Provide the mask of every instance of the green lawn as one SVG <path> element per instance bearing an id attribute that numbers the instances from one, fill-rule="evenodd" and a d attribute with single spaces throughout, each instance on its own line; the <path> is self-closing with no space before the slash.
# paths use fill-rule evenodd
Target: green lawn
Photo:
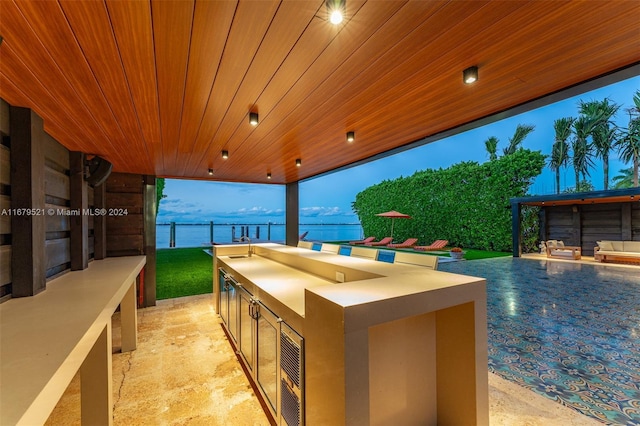
<path id="1" fill-rule="evenodd" d="M 204 252 L 202 248 L 173 248 L 157 250 L 156 271 L 156 296 L 157 300 L 209 293 L 212 293 L 212 257 Z"/>

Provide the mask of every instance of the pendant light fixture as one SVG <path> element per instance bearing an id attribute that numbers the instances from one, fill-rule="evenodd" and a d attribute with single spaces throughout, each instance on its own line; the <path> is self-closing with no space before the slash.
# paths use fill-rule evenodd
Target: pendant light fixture
<path id="1" fill-rule="evenodd" d="M 296 166 L 299 167 L 300 167 L 302 163 L 301 160 L 302 159 L 296 159 L 295 162 Z"/>
<path id="2" fill-rule="evenodd" d="M 272 175 L 269 171 L 267 174 L 267 178 L 269 181 L 272 177 Z"/>
<path id="3" fill-rule="evenodd" d="M 471 66 L 463 71 L 463 81 L 465 84 L 469 84 L 473 83 L 478 80 L 478 67 L 476 66 Z"/>
<path id="4" fill-rule="evenodd" d="M 211 177 L 214 173 L 214 170 L 211 168 L 208 169 L 208 173 Z"/>
<path id="5" fill-rule="evenodd" d="M 327 12 L 329 21 L 333 24 L 336 25 L 340 24 L 343 20 L 344 16 L 346 12 L 346 0 L 326 0 L 325 5 L 326 3 Z"/>
<path id="6" fill-rule="evenodd" d="M 229 155 L 227 150 L 222 150 L 221 153 L 223 159 L 228 159 Z"/>
<path id="7" fill-rule="evenodd" d="M 354 131 L 350 131 L 346 133 L 346 138 L 347 142 L 353 142 L 355 139 L 355 133 Z"/>

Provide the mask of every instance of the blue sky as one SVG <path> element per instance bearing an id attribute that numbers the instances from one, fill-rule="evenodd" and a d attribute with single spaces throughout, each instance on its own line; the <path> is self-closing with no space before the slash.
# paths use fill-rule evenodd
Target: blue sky
<path id="1" fill-rule="evenodd" d="M 499 138 L 498 153 L 503 150 L 518 124 L 535 124 L 535 130 L 525 139 L 523 146 L 549 155 L 554 137 L 553 123 L 556 118 L 578 115 L 578 101 L 601 100 L 607 98 L 623 106 L 617 116 L 619 125 L 626 127 L 629 118 L 624 109 L 631 106 L 633 95 L 640 87 L 639 76 L 512 117 L 379 160 L 304 182 L 299 184 L 300 224 L 335 223 L 357 223 L 358 219 L 350 208 L 357 193 L 383 180 L 412 175 L 416 171 L 431 168 L 445 168 L 462 161 L 486 162 L 487 158 L 484 141 L 491 136 Z M 167 179 L 165 189 L 166 198 L 161 201 L 158 222 L 201 223 L 213 220 L 217 223 L 249 223 L 284 222 L 285 202 L 285 187 L 280 185 L 268 185 L 229 183 Z M 555 174 L 546 167 L 529 190 L 533 194 L 549 194 L 554 192 Z M 603 169 L 601 160 L 596 160 L 595 167 L 591 169 L 591 181 L 597 190 L 603 188 Z M 573 168 L 567 168 L 561 172 L 561 190 L 575 186 Z M 612 152 L 610 158 L 610 180 L 621 168 L 630 167 L 619 160 L 616 152 Z"/>

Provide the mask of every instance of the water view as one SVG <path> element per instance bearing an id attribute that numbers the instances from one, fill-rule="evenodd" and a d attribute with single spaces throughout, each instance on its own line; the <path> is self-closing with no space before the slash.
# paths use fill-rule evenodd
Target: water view
<path id="1" fill-rule="evenodd" d="M 261 241 L 284 242 L 285 238 L 285 224 L 266 223 L 254 224 L 221 224 L 213 223 L 213 229 L 209 223 L 189 224 L 175 223 L 175 247 L 196 247 L 207 245 L 212 241 L 218 244 L 228 244 L 244 235 L 248 235 L 253 241 Z M 307 233 L 305 239 L 315 241 L 339 241 L 358 240 L 364 237 L 361 224 L 301 224 L 299 228 L 300 234 Z M 170 233 L 171 225 L 166 223 L 156 225 L 156 244 L 158 248 L 170 248 Z M 248 234 L 246 230 L 248 226 Z"/>

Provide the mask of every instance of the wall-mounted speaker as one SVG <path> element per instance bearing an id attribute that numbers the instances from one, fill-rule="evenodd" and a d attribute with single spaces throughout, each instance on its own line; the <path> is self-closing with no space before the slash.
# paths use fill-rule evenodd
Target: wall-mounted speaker
<path id="1" fill-rule="evenodd" d="M 85 161 L 85 180 L 91 185 L 95 187 L 103 183 L 109 176 L 111 172 L 112 168 L 112 164 L 108 161 L 98 156 L 93 156 L 90 160 L 88 155 Z"/>

